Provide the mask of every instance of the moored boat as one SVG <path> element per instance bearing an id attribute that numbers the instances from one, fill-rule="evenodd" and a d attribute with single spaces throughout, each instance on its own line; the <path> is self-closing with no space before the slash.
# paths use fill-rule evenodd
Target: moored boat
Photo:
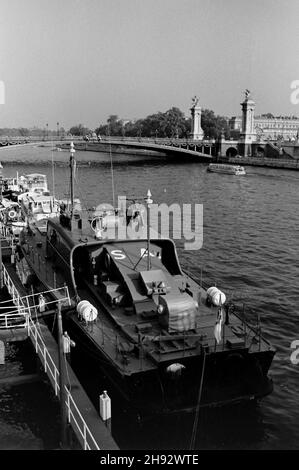
<path id="1" fill-rule="evenodd" d="M 149 236 L 148 224 L 144 219 L 144 212 L 150 212 L 150 193 L 145 206 L 134 204 L 128 208 L 102 208 L 89 217 L 74 218 L 72 210 L 68 213 L 61 212 L 59 217 L 49 219 L 45 231 L 32 224 L 22 232 L 19 251 L 21 258 L 18 269 L 22 269 L 25 260 L 35 276 L 34 287 L 43 291 L 67 284 L 73 300 L 73 308 L 64 316 L 64 325 L 80 349 L 94 358 L 101 369 L 130 405 L 140 410 L 150 412 L 174 412 L 184 410 L 193 410 L 200 406 L 215 406 L 263 397 L 272 391 L 272 383 L 267 374 L 275 352 L 267 340 L 262 336 L 259 324 L 246 320 L 242 311 L 227 300 L 225 295 L 214 286 L 206 286 L 195 280 L 181 268 L 174 243 L 171 239 L 160 237 L 156 234 Z"/>
<path id="2" fill-rule="evenodd" d="M 2 184 L 2 196 L 10 199 L 17 202 L 21 196 L 25 193 L 36 194 L 34 195 L 41 194 L 45 195 L 49 194 L 47 180 L 47 176 L 39 173 L 35 173 L 24 175 L 19 176 L 17 172 L 17 177 L 3 177 Z"/>

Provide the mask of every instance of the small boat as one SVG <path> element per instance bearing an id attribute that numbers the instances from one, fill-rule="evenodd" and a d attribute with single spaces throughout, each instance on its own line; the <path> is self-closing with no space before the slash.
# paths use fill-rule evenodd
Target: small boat
<path id="1" fill-rule="evenodd" d="M 227 174 L 240 175 L 246 175 L 246 172 L 243 166 L 238 165 L 222 164 L 215 163 L 211 163 L 208 167 L 207 171 L 212 172 Z"/>
<path id="2" fill-rule="evenodd" d="M 33 190 L 33 192 L 23 193 L 18 199 L 22 209 L 25 216 L 35 221 L 39 221 L 40 220 L 58 216 L 60 211 L 60 204 L 58 200 L 57 200 L 47 192 L 46 194 L 35 193 Z"/>
<path id="3" fill-rule="evenodd" d="M 86 367 L 90 367 L 90 374 L 95 376 L 98 367 L 113 388 L 117 389 L 129 406 L 143 413 L 170 413 L 184 410 L 193 411 L 204 406 L 217 406 L 260 398 L 272 392 L 273 386 L 268 374 L 275 352 L 271 345 L 262 335 L 258 318 L 253 315 L 246 319 L 244 310 L 226 299 L 226 295 L 214 286 L 209 286 L 191 276 L 181 268 L 174 242 L 150 232 L 142 216 L 152 201 L 149 191 L 145 200 L 146 207 L 135 203 L 127 208 L 98 207 L 92 217 L 85 217 L 84 210 L 77 220 L 72 209 L 74 198 L 74 179 L 71 174 L 71 210 L 60 213 L 59 218 L 48 218 L 46 227 L 41 230 L 37 224 L 29 223 L 19 237 L 17 269 L 20 273 L 27 265 L 32 273 L 30 282 L 35 292 L 52 292 L 55 287 L 68 287 L 72 304 L 64 314 L 64 326 L 74 339 L 80 355 L 86 358 Z M 130 238 L 114 235 L 114 228 L 131 234 Z M 74 168 L 73 147 L 71 147 L 70 168 Z M 89 365 L 96 360 L 96 368 Z M 60 299 L 53 297 L 54 302 Z"/>
<path id="4" fill-rule="evenodd" d="M 3 184 L 2 195 L 7 198 L 13 201 L 17 202 L 19 197 L 23 194 L 27 192 L 38 194 L 49 194 L 48 191 L 47 176 L 43 174 L 36 173 L 25 175 L 18 176 L 18 172 L 16 177 L 3 178 Z"/>
<path id="5" fill-rule="evenodd" d="M 4 198 L 2 198 L 0 205 L 0 222 L 3 226 L 3 230 L 6 235 L 11 234 L 15 237 L 18 237 L 21 231 L 26 225 L 26 221 L 20 204 L 11 200 Z"/>

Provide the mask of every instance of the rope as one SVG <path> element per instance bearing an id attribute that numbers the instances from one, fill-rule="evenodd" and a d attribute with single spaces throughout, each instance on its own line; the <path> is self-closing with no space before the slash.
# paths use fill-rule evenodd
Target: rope
<path id="1" fill-rule="evenodd" d="M 204 349 L 203 351 L 203 355 L 204 353 L 203 360 L 202 369 L 200 385 L 199 391 L 198 398 L 195 415 L 190 443 L 190 450 L 194 450 L 195 442 L 196 435 L 197 431 L 199 416 L 200 405 L 202 392 L 203 382 L 205 369 L 206 357 L 206 353 Z"/>
<path id="2" fill-rule="evenodd" d="M 68 383 L 68 389 L 70 393 L 71 391 L 71 384 L 69 376 L 68 367 L 68 363 L 66 359 L 66 355 L 64 353 L 63 355 L 64 359 L 65 367 Z"/>
<path id="3" fill-rule="evenodd" d="M 54 327 L 57 315 L 57 310 L 55 310 L 55 313 L 53 321 L 52 330 L 51 328 L 52 335 L 54 331 Z"/>

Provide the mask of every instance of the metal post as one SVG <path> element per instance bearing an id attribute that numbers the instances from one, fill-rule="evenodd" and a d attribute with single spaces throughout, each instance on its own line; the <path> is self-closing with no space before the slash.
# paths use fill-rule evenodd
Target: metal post
<path id="1" fill-rule="evenodd" d="M 148 189 L 147 196 L 145 199 L 147 206 L 147 257 L 148 255 L 147 262 L 147 270 L 149 270 L 151 269 L 150 250 L 150 205 L 153 201 L 151 198 L 151 193 Z"/>
<path id="2" fill-rule="evenodd" d="M 65 370 L 63 346 L 63 339 L 61 309 L 60 301 L 58 303 L 58 314 L 57 318 L 58 330 L 58 347 L 59 369 L 59 375 L 60 397 L 60 401 L 61 423 L 61 442 L 60 444 L 62 449 L 68 448 L 67 435 L 67 412 L 65 403 L 66 403 L 65 377 Z"/>
<path id="3" fill-rule="evenodd" d="M 71 142 L 70 147 L 70 167 L 71 179 L 70 192 L 70 196 L 71 202 L 70 200 L 71 207 L 70 211 L 71 219 L 71 223 L 72 225 L 73 216 L 74 196 L 74 176 L 75 178 L 74 171 L 74 155 L 75 151 L 73 142 Z"/>

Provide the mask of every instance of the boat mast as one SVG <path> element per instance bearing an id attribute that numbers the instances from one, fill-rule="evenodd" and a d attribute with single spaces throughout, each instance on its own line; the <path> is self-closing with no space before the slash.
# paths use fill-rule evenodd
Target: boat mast
<path id="1" fill-rule="evenodd" d="M 70 145 L 70 179 L 71 177 L 70 184 L 70 205 L 71 203 L 70 212 L 70 216 L 71 222 L 72 224 L 74 205 L 74 175 L 75 161 L 74 156 L 75 150 L 73 142 L 71 142 Z"/>
<path id="2" fill-rule="evenodd" d="M 151 193 L 148 189 L 147 196 L 145 199 L 145 201 L 147 205 L 147 270 L 149 270 L 151 269 L 150 250 L 150 204 L 154 203 L 153 202 L 153 200 L 151 198 Z"/>

